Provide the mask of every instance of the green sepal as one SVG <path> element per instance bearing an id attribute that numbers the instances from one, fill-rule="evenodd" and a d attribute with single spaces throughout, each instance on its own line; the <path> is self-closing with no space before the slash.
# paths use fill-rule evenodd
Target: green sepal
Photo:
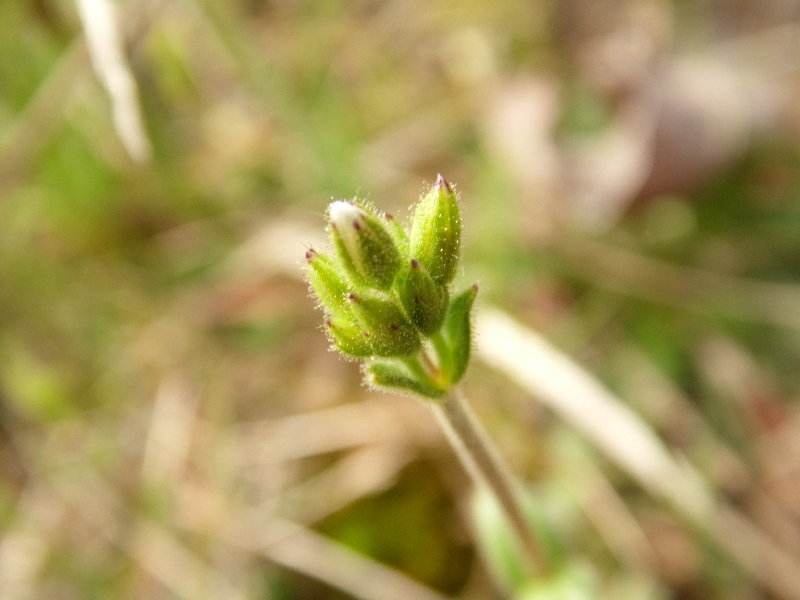
<path id="1" fill-rule="evenodd" d="M 446 286 L 436 283 L 421 263 L 417 259 L 412 259 L 397 280 L 396 286 L 398 297 L 412 323 L 424 334 L 429 336 L 436 332 L 442 324 L 447 309 L 448 293 Z"/>
<path id="2" fill-rule="evenodd" d="M 331 204 L 329 210 L 330 227 L 329 231 L 332 242 L 341 263 L 356 285 L 364 285 L 387 291 L 391 286 L 401 263 L 401 255 L 394 237 L 383 220 L 366 207 L 354 202 L 338 201 Z"/>
<path id="3" fill-rule="evenodd" d="M 326 320 L 325 324 L 330 338 L 334 347 L 341 352 L 349 356 L 361 358 L 372 356 L 374 351 L 368 337 L 365 336 L 363 331 L 354 323 L 344 318 L 336 318 Z"/>
<path id="4" fill-rule="evenodd" d="M 332 258 L 310 248 L 306 253 L 307 269 L 307 275 L 309 283 L 314 293 L 326 309 L 333 315 L 351 314 L 347 298 L 348 294 L 352 291 L 341 269 Z"/>
<path id="5" fill-rule="evenodd" d="M 432 399 L 442 398 L 447 392 L 434 386 L 431 382 L 423 381 L 419 377 L 414 375 L 402 365 L 394 362 L 382 361 L 374 361 L 365 366 L 365 374 L 367 382 L 375 387 L 417 395 Z"/>
<path id="6" fill-rule="evenodd" d="M 471 310 L 478 291 L 478 286 L 475 284 L 469 288 L 453 298 L 444 320 L 441 332 L 449 353 L 448 360 L 442 362 L 447 366 L 448 372 L 444 374 L 451 384 L 457 383 L 464 375 L 468 366 L 470 358 L 472 337 L 471 320 Z"/>
<path id="7" fill-rule="evenodd" d="M 350 294 L 348 298 L 352 312 L 362 329 L 367 335 L 373 355 L 384 357 L 399 357 L 412 355 L 418 351 L 421 345 L 421 341 L 417 332 L 394 303 L 390 301 L 375 297 Z"/>
<path id="8" fill-rule="evenodd" d="M 409 251 L 411 256 L 417 258 L 425 267 L 436 282 L 445 284 L 451 282 L 455 276 L 460 254 L 461 226 L 460 212 L 456 195 L 450 185 L 439 175 L 433 188 L 421 199 L 416 208 L 412 219 Z"/>
<path id="9" fill-rule="evenodd" d="M 409 240 L 407 232 L 399 221 L 392 215 L 388 213 L 384 213 L 383 216 L 386 222 L 388 228 L 393 237 L 401 256 L 401 265 L 407 262 L 409 247 Z"/>

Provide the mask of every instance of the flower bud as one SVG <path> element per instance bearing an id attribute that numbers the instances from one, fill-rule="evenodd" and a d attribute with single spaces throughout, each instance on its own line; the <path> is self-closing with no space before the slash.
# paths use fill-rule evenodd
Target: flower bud
<path id="1" fill-rule="evenodd" d="M 399 298 L 411 322 L 425 335 L 430 335 L 437 331 L 441 325 L 447 308 L 448 293 L 446 286 L 436 283 L 421 263 L 415 259 L 411 259 L 409 266 L 398 279 L 397 289 Z"/>
<path id="2" fill-rule="evenodd" d="M 349 303 L 346 296 L 351 292 L 347 281 L 339 266 L 328 256 L 311 249 L 306 252 L 307 270 L 307 275 L 310 286 L 324 307 L 333 315 L 337 315 L 350 312 Z"/>
<path id="3" fill-rule="evenodd" d="M 339 259 L 355 283 L 374 287 L 383 290 L 389 289 L 400 266 L 401 256 L 393 237 L 380 218 L 364 207 L 353 202 L 335 201 L 329 207 L 330 233 Z"/>
<path id="4" fill-rule="evenodd" d="M 461 227 L 460 213 L 456 196 L 450 185 L 439 175 L 433 188 L 418 203 L 412 220 L 410 240 L 410 255 L 418 259 L 437 283 L 449 283 L 455 276 L 459 258 L 460 249 Z"/>
<path id="5" fill-rule="evenodd" d="M 449 371 L 446 375 L 451 384 L 455 384 L 461 379 L 466 371 L 470 359 L 472 331 L 471 326 L 471 309 L 477 294 L 478 286 L 475 284 L 452 299 L 450 306 L 445 317 L 442 332 L 449 348 L 450 354 L 448 362 Z"/>
<path id="6" fill-rule="evenodd" d="M 421 341 L 416 331 L 393 302 L 377 298 L 350 294 L 348 298 L 351 310 L 368 339 L 373 355 L 386 357 L 411 355 L 418 351 L 421 345 Z"/>
<path id="7" fill-rule="evenodd" d="M 435 386 L 432 382 L 423 380 L 414 376 L 401 365 L 393 362 L 375 361 L 370 364 L 364 369 L 367 381 L 375 387 L 386 388 L 396 391 L 409 393 L 433 399 L 442 398 L 447 392 Z"/>
<path id="8" fill-rule="evenodd" d="M 355 323 L 343 318 L 327 319 L 325 324 L 327 328 L 329 336 L 335 348 L 345 354 L 354 357 L 367 357 L 373 355 L 373 349 L 368 337 Z"/>

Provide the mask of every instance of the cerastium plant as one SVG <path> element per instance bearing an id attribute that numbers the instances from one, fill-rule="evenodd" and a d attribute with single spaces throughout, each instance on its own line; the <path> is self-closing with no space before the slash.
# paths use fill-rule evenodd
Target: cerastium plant
<path id="1" fill-rule="evenodd" d="M 457 292 L 450 289 L 458 267 L 461 241 L 461 218 L 456 192 L 440 175 L 431 190 L 416 205 L 408 232 L 394 217 L 358 201 L 336 201 L 330 205 L 327 215 L 332 255 L 309 248 L 306 254 L 308 280 L 325 313 L 325 328 L 334 347 L 345 355 L 362 361 L 365 379 L 370 386 L 413 394 L 429 402 L 462 462 L 478 483 L 488 486 L 504 510 L 529 559 L 532 572 L 541 574 L 546 569 L 545 558 L 522 511 L 517 485 L 457 389 L 469 363 L 472 338 L 471 311 L 478 289 L 477 284 Z"/>

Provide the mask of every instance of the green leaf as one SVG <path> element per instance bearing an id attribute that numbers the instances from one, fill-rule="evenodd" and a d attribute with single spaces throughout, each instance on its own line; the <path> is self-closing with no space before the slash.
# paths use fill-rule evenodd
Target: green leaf
<path id="1" fill-rule="evenodd" d="M 589 568 L 579 565 L 569 565 L 560 569 L 552 576 L 542 581 L 531 582 L 516 595 L 521 600 L 595 600 L 599 597 L 594 575 Z"/>
<path id="2" fill-rule="evenodd" d="M 543 499 L 541 495 L 525 489 L 519 490 L 526 521 L 545 551 L 553 570 L 544 575 L 533 575 L 530 571 L 527 558 L 504 511 L 495 497 L 484 488 L 474 494 L 471 505 L 471 514 L 480 545 L 489 567 L 502 587 L 510 591 L 509 596 L 523 600 L 589 600 L 596 597 L 591 573 L 580 564 L 572 561 L 560 543 L 543 510 Z"/>
<path id="3" fill-rule="evenodd" d="M 446 395 L 446 391 L 438 388 L 429 380 L 425 380 L 418 375 L 414 375 L 401 364 L 385 361 L 375 361 L 366 366 L 365 371 L 366 378 L 369 384 L 376 387 L 413 394 L 436 400 Z"/>
<path id="4" fill-rule="evenodd" d="M 452 299 L 442 327 L 442 332 L 449 354 L 448 360 L 442 361 L 443 365 L 448 365 L 449 372 L 445 373 L 450 383 L 455 384 L 464 376 L 470 360 L 472 336 L 471 323 L 471 310 L 478 291 L 478 286 L 475 284 Z"/>

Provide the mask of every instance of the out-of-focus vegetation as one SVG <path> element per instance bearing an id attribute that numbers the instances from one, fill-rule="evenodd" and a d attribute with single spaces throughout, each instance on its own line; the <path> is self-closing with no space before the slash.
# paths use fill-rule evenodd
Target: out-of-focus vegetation
<path id="1" fill-rule="evenodd" d="M 783 563 L 738 561 L 594 450 L 588 441 L 502 375 L 476 360 L 464 383 L 471 401 L 570 555 L 584 562 L 604 599 L 785 599 L 800 567 L 800 27 L 800 3 L 793 0 L 591 0 L 478 2 L 246 0 L 5 0 L 0 9 L 0 598 L 51 598 L 497 598 L 502 592 L 478 550 L 469 514 L 469 483 L 420 402 L 365 391 L 356 367 L 329 350 L 301 272 L 302 253 L 321 236 L 324 208 L 332 198 L 364 197 L 400 217 L 441 171 L 461 194 L 464 217 L 464 280 L 481 282 L 481 303 L 501 306 L 601 379 L 703 476 L 715 495 L 747 518 L 754 528 L 729 532 L 760 557 L 764 542 L 780 549 Z M 117 7 L 117 20 L 102 20 L 109 6 Z M 123 51 L 114 53 L 114 22 Z"/>

